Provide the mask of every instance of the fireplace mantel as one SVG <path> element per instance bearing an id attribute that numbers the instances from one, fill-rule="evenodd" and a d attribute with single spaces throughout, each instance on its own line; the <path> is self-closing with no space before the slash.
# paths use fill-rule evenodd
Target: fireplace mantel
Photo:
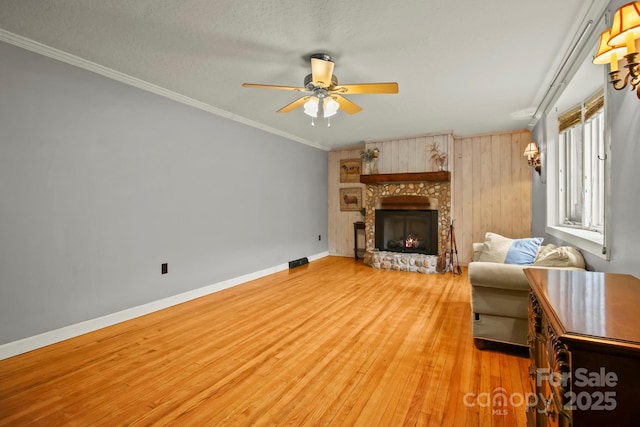
<path id="1" fill-rule="evenodd" d="M 380 174 L 360 175 L 360 182 L 366 184 L 373 184 L 393 182 L 432 182 L 443 181 L 450 182 L 450 171 L 439 171 L 437 172 L 428 172 L 406 173 Z"/>

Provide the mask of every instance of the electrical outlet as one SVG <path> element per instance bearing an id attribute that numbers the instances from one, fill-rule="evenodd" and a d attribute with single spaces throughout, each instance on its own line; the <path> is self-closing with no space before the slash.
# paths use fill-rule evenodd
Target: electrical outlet
<path id="1" fill-rule="evenodd" d="M 168 272 L 168 263 L 163 263 L 161 266 L 161 274 L 167 274 Z"/>

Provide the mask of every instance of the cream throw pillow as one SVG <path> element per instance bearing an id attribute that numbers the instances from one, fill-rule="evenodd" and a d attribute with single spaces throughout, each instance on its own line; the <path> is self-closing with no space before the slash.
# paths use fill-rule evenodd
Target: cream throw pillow
<path id="1" fill-rule="evenodd" d="M 534 264 L 540 259 L 547 255 L 550 252 L 556 249 L 557 247 L 556 245 L 552 244 L 549 244 L 545 245 L 541 245 L 535 259 Z"/>
<path id="2" fill-rule="evenodd" d="M 533 265 L 543 267 L 568 267 L 585 268 L 585 262 L 583 257 L 579 250 L 574 247 L 566 246 L 558 247 L 541 255 L 539 255 Z"/>
<path id="3" fill-rule="evenodd" d="M 511 246 L 513 240 L 495 233 L 487 232 L 485 235 L 485 241 L 480 252 L 478 261 L 483 262 L 489 262 L 504 263 L 508 251 Z"/>

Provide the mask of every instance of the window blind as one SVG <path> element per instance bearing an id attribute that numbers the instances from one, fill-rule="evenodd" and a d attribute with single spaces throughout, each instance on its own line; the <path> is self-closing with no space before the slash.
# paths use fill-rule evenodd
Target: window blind
<path id="1" fill-rule="evenodd" d="M 559 126 L 559 132 L 562 132 L 567 129 L 577 125 L 581 123 L 582 119 L 582 111 L 581 106 L 577 106 L 563 114 L 558 118 Z"/>
<path id="2" fill-rule="evenodd" d="M 596 94 L 587 100 L 584 105 L 585 109 L 584 119 L 585 123 L 590 118 L 596 114 L 596 113 L 604 108 L 604 94 L 603 90 L 599 90 Z"/>
<path id="3" fill-rule="evenodd" d="M 559 128 L 559 132 L 562 132 L 567 129 L 586 121 L 593 116 L 604 107 L 604 93 L 603 89 L 600 89 L 592 96 L 583 103 L 585 104 L 578 105 L 558 117 Z M 583 116 L 583 111 L 584 113 L 584 119 Z"/>

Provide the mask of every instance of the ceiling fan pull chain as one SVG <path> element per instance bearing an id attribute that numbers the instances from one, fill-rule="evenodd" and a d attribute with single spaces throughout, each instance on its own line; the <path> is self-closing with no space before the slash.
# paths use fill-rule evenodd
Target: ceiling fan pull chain
<path id="1" fill-rule="evenodd" d="M 312 117 L 311 120 L 311 126 L 315 126 L 314 117 Z"/>
<path id="2" fill-rule="evenodd" d="M 327 119 L 328 125 L 327 123 L 327 127 L 331 127 L 331 123 L 330 122 L 331 118 L 329 116 Z"/>

